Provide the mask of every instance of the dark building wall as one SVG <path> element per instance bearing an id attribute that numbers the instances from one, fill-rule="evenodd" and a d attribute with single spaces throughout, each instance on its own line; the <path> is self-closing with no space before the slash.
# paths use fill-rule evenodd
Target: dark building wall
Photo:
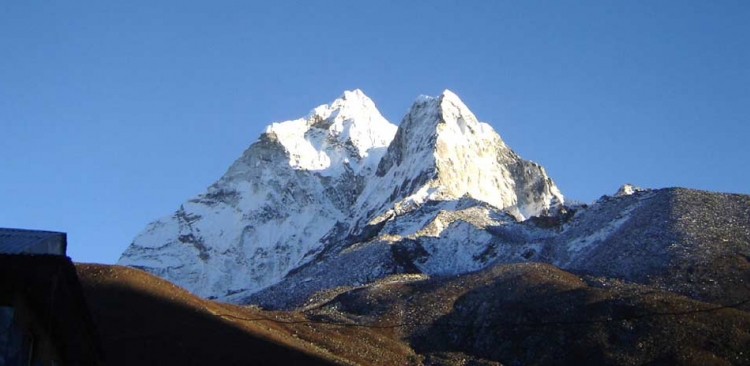
<path id="1" fill-rule="evenodd" d="M 29 338 L 31 342 L 11 343 L 15 347 L 26 347 L 34 365 L 82 365 L 95 365 L 102 364 L 102 356 L 98 338 L 91 319 L 75 269 L 69 258 L 55 255 L 0 255 L 0 305 L 13 310 L 13 321 Z"/>
<path id="2" fill-rule="evenodd" d="M 0 324 L 5 330 L 4 334 L 0 336 L 0 359 L 4 360 L 3 365 L 51 365 L 55 362 L 61 364 L 60 357 L 54 342 L 35 313 L 28 305 L 26 300 L 17 293 L 11 295 L 11 300 L 0 304 L 0 318 Z"/>

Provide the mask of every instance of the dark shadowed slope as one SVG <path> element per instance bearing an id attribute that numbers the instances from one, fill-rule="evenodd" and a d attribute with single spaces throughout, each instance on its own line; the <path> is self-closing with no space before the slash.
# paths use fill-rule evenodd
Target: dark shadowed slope
<path id="1" fill-rule="evenodd" d="M 243 328 L 212 314 L 219 312 L 238 313 L 219 304 L 200 299 L 169 283 L 137 270 L 114 266 L 79 264 L 77 268 L 97 327 L 101 336 L 107 365 L 154 365 L 181 364 L 204 365 L 215 364 L 282 365 L 298 364 L 325 365 L 330 363 L 306 350 L 301 345 L 280 341 L 281 337 L 271 335 L 272 329 L 261 323 Z"/>
<path id="2" fill-rule="evenodd" d="M 329 324 L 312 321 L 300 313 L 264 311 L 256 307 L 238 306 L 202 299 L 164 280 L 139 270 L 126 267 L 90 264 L 77 264 L 78 273 L 96 325 L 101 335 L 107 365 L 161 365 L 176 364 L 199 365 L 321 365 L 328 364 L 351 365 L 394 365 L 419 363 L 419 358 L 406 343 L 393 338 L 381 330 L 355 327 L 350 324 Z"/>

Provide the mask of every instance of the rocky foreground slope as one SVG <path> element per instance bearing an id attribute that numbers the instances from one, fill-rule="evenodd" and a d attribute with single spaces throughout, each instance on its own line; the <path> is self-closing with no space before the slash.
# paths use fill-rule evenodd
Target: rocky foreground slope
<path id="1" fill-rule="evenodd" d="M 536 365 L 575 364 L 598 365 L 746 365 L 750 363 L 750 306 L 745 302 L 724 305 L 695 300 L 650 286 L 579 276 L 546 264 L 520 263 L 508 265 L 494 265 L 474 273 L 456 276 L 395 275 L 365 286 L 335 289 L 319 296 L 307 308 L 294 311 L 270 311 L 251 306 L 239 306 L 202 299 L 150 274 L 128 267 L 78 264 L 78 273 L 103 346 L 106 362 L 111 365 L 216 364 L 266 365 L 315 364 L 358 365 Z"/>

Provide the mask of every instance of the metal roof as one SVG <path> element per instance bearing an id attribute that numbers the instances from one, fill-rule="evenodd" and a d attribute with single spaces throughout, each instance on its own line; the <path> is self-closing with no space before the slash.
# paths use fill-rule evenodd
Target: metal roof
<path id="1" fill-rule="evenodd" d="M 18 229 L 0 228 L 0 254 L 48 254 L 65 256 L 67 244 L 66 233 L 56 232 Z"/>

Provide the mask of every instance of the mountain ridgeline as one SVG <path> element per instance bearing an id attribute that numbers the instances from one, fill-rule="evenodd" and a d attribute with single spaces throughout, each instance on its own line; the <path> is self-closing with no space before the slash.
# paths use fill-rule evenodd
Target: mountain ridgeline
<path id="1" fill-rule="evenodd" d="M 409 282 L 416 278 L 441 278 L 516 263 L 543 262 L 585 278 L 588 286 L 605 288 L 613 283 L 630 283 L 713 303 L 728 304 L 750 298 L 750 197 L 673 188 L 652 190 L 625 185 L 614 196 L 605 196 L 590 205 L 566 204 L 562 194 L 540 164 L 520 158 L 487 123 L 479 122 L 463 102 L 449 90 L 436 97 L 419 96 L 397 127 L 384 119 L 368 96 L 357 90 L 347 92 L 330 104 L 316 107 L 305 118 L 271 124 L 207 191 L 183 203 L 175 213 L 149 224 L 125 251 L 117 264 L 139 268 L 168 280 L 200 296 L 238 304 L 256 304 L 275 309 L 304 308 L 327 303 L 345 291 L 380 284 Z"/>

